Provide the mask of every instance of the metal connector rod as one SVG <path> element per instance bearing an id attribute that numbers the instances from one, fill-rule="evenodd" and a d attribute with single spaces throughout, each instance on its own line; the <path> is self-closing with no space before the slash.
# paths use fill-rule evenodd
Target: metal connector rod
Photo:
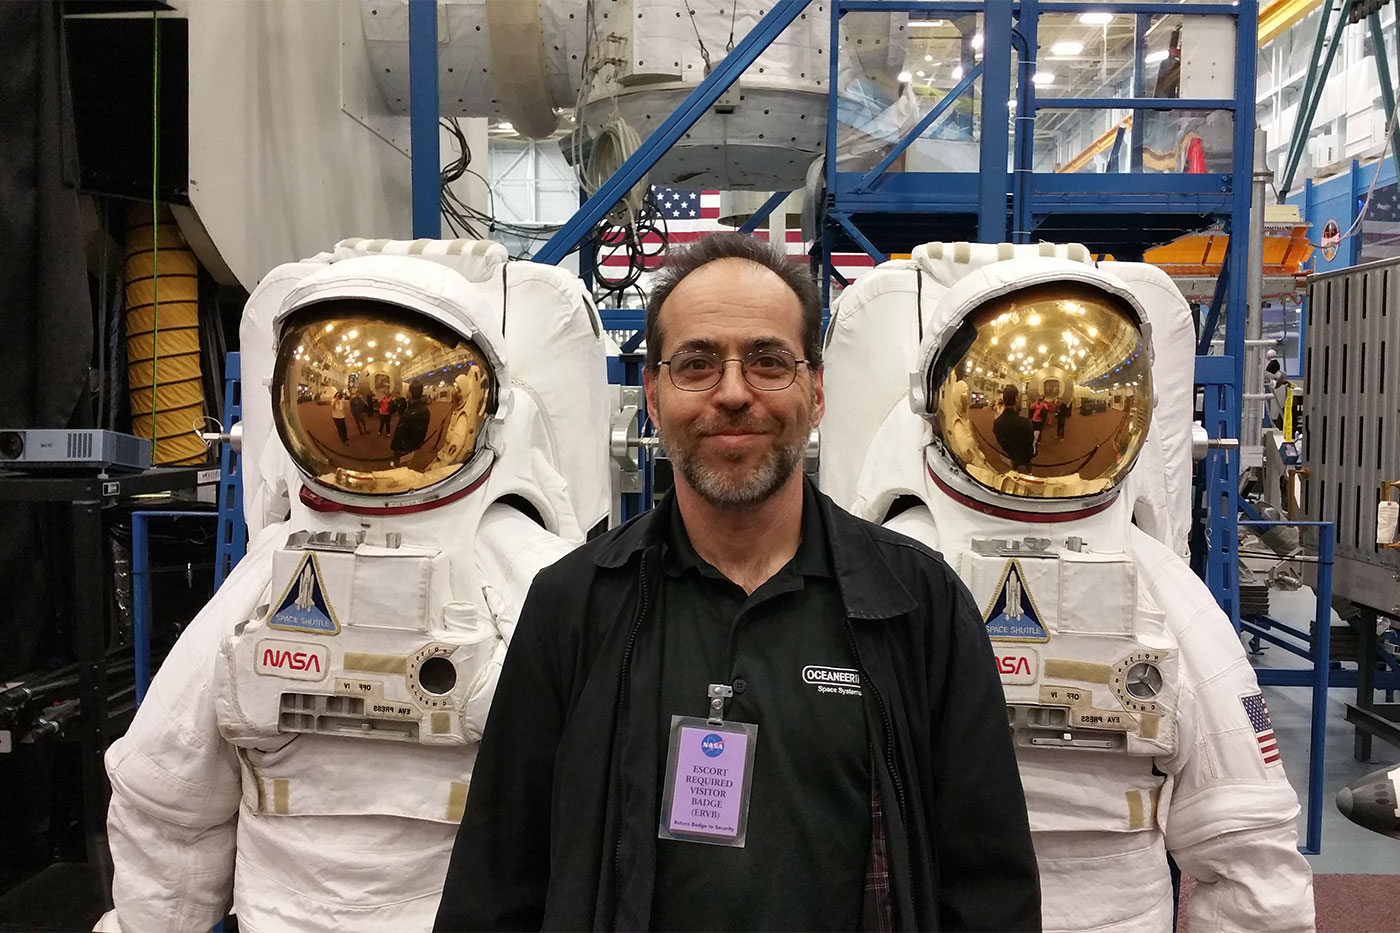
<path id="1" fill-rule="evenodd" d="M 218 444 L 229 444 L 235 452 L 241 453 L 243 433 L 243 424 L 239 422 L 231 426 L 227 432 L 200 432 L 199 436 L 206 446 L 212 448 Z"/>
<path id="2" fill-rule="evenodd" d="M 1227 450 L 1240 448 L 1240 442 L 1239 438 L 1213 438 L 1209 437 L 1203 425 L 1195 423 L 1192 428 L 1192 458 L 1197 461 L 1204 459 L 1210 449 L 1222 449 Z"/>

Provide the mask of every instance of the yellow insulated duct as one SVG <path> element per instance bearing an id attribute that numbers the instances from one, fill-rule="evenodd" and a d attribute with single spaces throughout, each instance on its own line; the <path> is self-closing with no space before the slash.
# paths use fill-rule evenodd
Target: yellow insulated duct
<path id="1" fill-rule="evenodd" d="M 125 248 L 126 323 L 129 397 L 134 435 L 152 439 L 152 463 L 158 465 L 184 465 L 206 462 L 207 450 L 197 433 L 203 428 L 204 408 L 198 323 L 198 262 L 184 242 L 170 210 L 162 206 L 153 225 L 149 211 L 135 208 L 130 215 Z"/>

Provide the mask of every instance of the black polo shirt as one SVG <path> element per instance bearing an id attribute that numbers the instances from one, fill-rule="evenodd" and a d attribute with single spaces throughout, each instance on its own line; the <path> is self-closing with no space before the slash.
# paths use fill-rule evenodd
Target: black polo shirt
<path id="1" fill-rule="evenodd" d="M 677 506 L 672 504 L 660 609 L 664 622 L 659 783 L 664 780 L 671 715 L 707 716 L 709 683 L 730 683 L 735 695 L 726 703 L 725 720 L 758 724 L 746 845 L 742 848 L 658 839 L 652 922 L 654 930 L 853 930 L 859 927 L 870 839 L 870 755 L 859 687 L 842 682 L 855 666 L 845 629 L 845 612 L 834 575 L 824 524 L 809 486 L 804 484 L 801 543 L 792 560 L 750 596 L 697 555 L 688 538 Z"/>

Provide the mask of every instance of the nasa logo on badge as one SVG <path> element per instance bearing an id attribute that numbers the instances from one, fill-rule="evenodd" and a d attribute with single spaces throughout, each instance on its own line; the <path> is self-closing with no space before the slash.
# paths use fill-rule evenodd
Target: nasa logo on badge
<path id="1" fill-rule="evenodd" d="M 701 749 L 706 756 L 713 758 L 720 756 L 724 751 L 724 741 L 723 737 L 717 734 L 711 733 L 703 737 L 701 741 Z"/>

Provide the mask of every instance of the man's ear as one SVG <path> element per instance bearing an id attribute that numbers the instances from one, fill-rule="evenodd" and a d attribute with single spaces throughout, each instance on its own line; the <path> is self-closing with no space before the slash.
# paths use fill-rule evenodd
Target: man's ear
<path id="1" fill-rule="evenodd" d="M 654 419 L 659 409 L 656 396 L 659 367 L 655 368 L 644 365 L 642 373 L 644 394 L 648 415 Z"/>

